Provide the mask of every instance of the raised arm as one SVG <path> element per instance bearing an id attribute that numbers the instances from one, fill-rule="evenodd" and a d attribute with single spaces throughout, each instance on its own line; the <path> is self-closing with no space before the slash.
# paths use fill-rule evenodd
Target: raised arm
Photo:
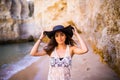
<path id="1" fill-rule="evenodd" d="M 75 54 L 82 54 L 88 52 L 88 49 L 85 43 L 81 37 L 78 33 L 76 29 L 73 30 L 73 31 L 78 40 L 78 41 L 80 45 L 80 47 L 74 46 L 72 49 L 72 53 Z"/>
<path id="2" fill-rule="evenodd" d="M 45 50 L 38 51 L 38 49 L 40 45 L 40 43 L 45 36 L 43 33 L 43 31 L 41 35 L 39 38 L 36 42 L 31 50 L 30 55 L 35 56 L 42 56 L 47 54 Z"/>

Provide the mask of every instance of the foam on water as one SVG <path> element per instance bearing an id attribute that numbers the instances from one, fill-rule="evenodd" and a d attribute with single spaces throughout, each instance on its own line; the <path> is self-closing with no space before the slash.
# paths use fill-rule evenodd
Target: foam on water
<path id="1" fill-rule="evenodd" d="M 0 80 L 7 80 L 16 73 L 24 69 L 29 66 L 34 62 L 38 60 L 40 57 L 35 57 L 28 55 L 27 54 L 24 58 L 17 62 L 12 64 L 7 64 L 9 65 L 5 64 L 5 65 L 1 67 L 0 72 Z"/>

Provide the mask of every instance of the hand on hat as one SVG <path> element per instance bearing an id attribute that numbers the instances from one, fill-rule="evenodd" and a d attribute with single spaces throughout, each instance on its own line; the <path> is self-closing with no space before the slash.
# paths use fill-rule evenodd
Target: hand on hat
<path id="1" fill-rule="evenodd" d="M 42 40 L 46 35 L 45 36 L 44 31 L 42 31 L 40 36 L 39 39 Z"/>
<path id="2" fill-rule="evenodd" d="M 74 29 L 72 30 L 74 34 L 74 35 L 78 35 L 77 29 L 74 27 Z"/>

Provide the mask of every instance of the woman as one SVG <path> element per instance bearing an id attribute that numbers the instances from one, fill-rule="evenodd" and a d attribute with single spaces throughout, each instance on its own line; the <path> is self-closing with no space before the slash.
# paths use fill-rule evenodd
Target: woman
<path id="1" fill-rule="evenodd" d="M 45 31 L 43 34 L 43 31 L 40 37 L 35 44 L 32 49 L 30 53 L 33 56 L 40 56 L 49 55 L 50 57 L 49 71 L 48 76 L 48 80 L 71 80 L 71 76 L 70 72 L 71 68 L 72 56 L 75 54 L 82 54 L 87 52 L 88 50 L 88 49 L 81 37 L 79 35 L 76 29 L 75 29 L 70 25 L 65 28 L 61 25 L 58 25 L 54 27 L 52 31 Z M 38 51 L 38 50 L 40 43 L 45 36 L 46 34 L 50 40 L 50 41 L 46 47 L 44 47 L 42 51 Z M 81 46 L 80 48 L 78 47 L 77 46 L 72 38 L 73 34 L 74 31 L 74 35 L 78 38 L 79 43 Z"/>

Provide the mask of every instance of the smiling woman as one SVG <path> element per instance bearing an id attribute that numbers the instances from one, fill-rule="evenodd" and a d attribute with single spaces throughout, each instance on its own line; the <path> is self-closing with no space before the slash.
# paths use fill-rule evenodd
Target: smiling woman
<path id="1" fill-rule="evenodd" d="M 79 35 L 76 29 L 74 28 L 70 25 L 66 27 L 65 27 L 61 25 L 58 25 L 54 27 L 52 31 L 46 31 L 42 32 L 41 36 L 40 37 L 33 47 L 30 53 L 30 54 L 34 56 L 38 56 L 49 55 L 50 59 L 49 70 L 48 76 L 48 80 L 71 80 L 71 70 L 72 58 L 74 54 L 82 54 L 87 52 L 88 50 L 88 49 L 81 37 Z M 50 41 L 47 46 L 42 49 L 44 50 L 38 51 L 38 50 L 41 40 L 47 35 L 49 39 L 50 37 Z M 79 42 L 81 46 L 80 48 L 78 47 L 77 46 L 72 38 L 73 34 L 77 37 Z"/>

